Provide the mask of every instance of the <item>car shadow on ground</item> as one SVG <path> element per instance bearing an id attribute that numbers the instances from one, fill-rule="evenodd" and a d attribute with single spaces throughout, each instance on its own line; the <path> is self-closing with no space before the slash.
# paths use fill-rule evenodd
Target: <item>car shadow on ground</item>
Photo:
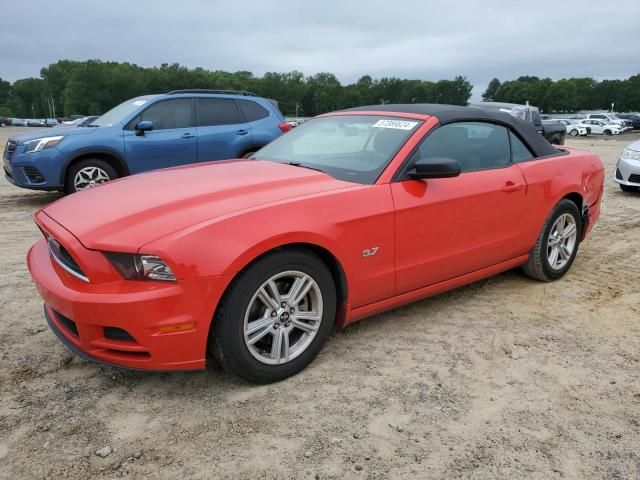
<path id="1" fill-rule="evenodd" d="M 40 208 L 61 198 L 65 195 L 60 192 L 31 192 L 27 193 L 19 192 L 1 195 L 0 198 L 0 204 L 7 206 L 12 206 L 21 207 L 30 206 L 36 208 Z"/>

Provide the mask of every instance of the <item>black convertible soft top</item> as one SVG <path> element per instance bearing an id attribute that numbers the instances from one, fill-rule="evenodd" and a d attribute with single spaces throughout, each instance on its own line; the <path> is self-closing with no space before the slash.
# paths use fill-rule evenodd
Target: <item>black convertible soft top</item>
<path id="1" fill-rule="evenodd" d="M 344 110 L 344 112 L 355 111 L 368 111 L 391 112 L 436 116 L 442 125 L 462 121 L 482 121 L 501 124 L 511 127 L 530 148 L 536 157 L 540 157 L 552 155 L 557 155 L 561 152 L 550 144 L 538 131 L 532 124 L 507 113 L 490 111 L 479 108 L 462 106 L 438 104 L 387 104 L 383 105 L 374 105 L 357 107 Z"/>

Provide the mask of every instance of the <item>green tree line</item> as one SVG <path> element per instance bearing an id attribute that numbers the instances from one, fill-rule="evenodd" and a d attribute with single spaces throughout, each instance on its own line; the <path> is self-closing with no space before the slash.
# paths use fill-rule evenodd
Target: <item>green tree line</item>
<path id="1" fill-rule="evenodd" d="M 361 105 L 388 103 L 441 103 L 467 105 L 473 86 L 464 76 L 457 76 L 451 80 L 430 81 L 402 79 L 393 77 L 374 79 L 368 75 L 363 76 L 354 83 L 342 84 L 332 73 L 320 73 L 310 76 L 294 71 L 285 73 L 269 72 L 259 77 L 247 71 L 230 72 L 206 70 L 202 68 L 191 69 L 177 64 L 164 64 L 158 67 L 141 67 L 134 64 L 94 60 L 84 61 L 60 60 L 41 69 L 40 78 L 27 78 L 18 80 L 13 83 L 0 79 L 0 114 L 24 118 L 39 118 L 48 117 L 54 105 L 57 116 L 76 114 L 101 114 L 124 100 L 140 95 L 189 88 L 248 90 L 262 96 L 277 100 L 283 113 L 290 115 L 310 116 L 329 111 Z M 545 112 L 566 112 L 590 109 L 609 109 L 614 102 L 616 111 L 640 111 L 640 74 L 624 80 L 609 80 L 597 81 L 591 78 L 571 78 L 554 81 L 548 78 L 525 76 L 503 82 L 494 78 L 482 96 L 485 100 L 532 104 L 539 107 Z"/>
<path id="2" fill-rule="evenodd" d="M 343 85 L 332 73 L 320 73 L 307 77 L 296 71 L 286 73 L 268 72 L 260 78 L 247 71 L 230 72 L 206 70 L 202 68 L 191 69 L 177 64 L 164 64 L 159 67 L 145 68 L 129 63 L 105 62 L 97 60 L 81 61 L 62 60 L 41 69 L 41 78 L 20 79 L 11 84 L 0 79 L 0 113 L 21 118 L 39 118 L 49 116 L 51 104 L 55 105 L 56 115 L 87 114 L 101 114 L 124 100 L 143 94 L 160 93 L 178 89 L 226 89 L 251 91 L 261 96 L 277 100 L 283 113 L 309 116 L 338 109 L 368 104 L 426 102 L 447 103 L 465 105 L 470 98 L 472 86 L 464 77 L 459 76 L 451 80 L 442 80 L 435 82 L 394 78 L 373 79 L 365 75 L 353 84 Z"/>
<path id="3" fill-rule="evenodd" d="M 496 77 L 491 81 L 483 95 L 484 101 L 494 101 L 524 104 L 527 100 L 532 105 L 539 107 L 543 112 L 574 112 L 582 110 L 610 110 L 613 102 L 615 111 L 621 112 L 640 111 L 640 75 L 636 75 L 624 80 L 607 80 L 597 81 L 591 78 L 571 78 L 554 81 L 548 78 L 540 78 L 533 76 L 522 76 L 514 80 L 501 82 Z"/>

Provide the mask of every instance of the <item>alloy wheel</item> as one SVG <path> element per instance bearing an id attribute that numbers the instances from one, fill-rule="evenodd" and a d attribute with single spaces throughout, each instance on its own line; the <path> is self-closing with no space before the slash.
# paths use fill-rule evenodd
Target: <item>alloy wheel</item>
<path id="1" fill-rule="evenodd" d="M 320 287 L 310 275 L 299 271 L 286 271 L 274 275 L 262 284 L 251 298 L 244 317 L 244 336 L 245 344 L 252 356 L 262 363 L 270 365 L 284 364 L 294 359 L 303 353 L 313 341 L 319 329 L 323 314 L 323 301 Z"/>
<path id="2" fill-rule="evenodd" d="M 555 221 L 550 231 L 547 243 L 547 257 L 550 267 L 554 270 L 561 270 L 570 260 L 576 246 L 577 240 L 577 226 L 575 218 L 570 213 L 564 213 Z"/>
<path id="3" fill-rule="evenodd" d="M 74 186 L 76 191 L 84 190 L 109 181 L 110 179 L 109 175 L 101 168 L 93 166 L 87 166 L 77 172 L 74 178 Z"/>

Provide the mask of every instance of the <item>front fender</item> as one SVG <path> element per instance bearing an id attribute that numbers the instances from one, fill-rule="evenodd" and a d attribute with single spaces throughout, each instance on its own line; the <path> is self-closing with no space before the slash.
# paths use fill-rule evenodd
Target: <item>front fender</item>
<path id="1" fill-rule="evenodd" d="M 261 206 L 251 210 L 231 214 L 180 230 L 141 247 L 140 252 L 157 255 L 167 262 L 178 278 L 192 278 L 214 276 L 223 276 L 231 278 L 257 258 L 273 249 L 292 244 L 307 244 L 324 249 L 331 254 L 342 268 L 345 277 L 350 302 L 355 306 L 373 302 L 392 295 L 395 287 L 394 254 L 394 214 L 389 185 L 351 189 L 309 197 L 291 202 Z M 363 256 L 363 251 L 376 246 L 376 256 Z"/>

